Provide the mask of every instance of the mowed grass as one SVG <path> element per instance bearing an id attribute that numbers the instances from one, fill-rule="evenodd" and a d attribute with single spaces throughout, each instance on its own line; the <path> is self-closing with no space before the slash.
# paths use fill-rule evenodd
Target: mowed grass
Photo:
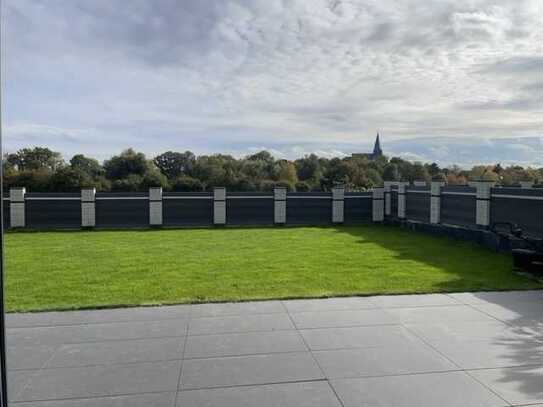
<path id="1" fill-rule="evenodd" d="M 422 293 L 456 291 L 542 288 L 542 284 L 513 273 L 511 258 L 468 243 L 402 230 L 398 228 L 372 225 L 358 227 L 244 228 L 118 231 L 35 232 L 8 233 L 6 239 L 7 308 L 11 311 L 43 310 L 214 301 L 225 301 L 397 293 Z"/>

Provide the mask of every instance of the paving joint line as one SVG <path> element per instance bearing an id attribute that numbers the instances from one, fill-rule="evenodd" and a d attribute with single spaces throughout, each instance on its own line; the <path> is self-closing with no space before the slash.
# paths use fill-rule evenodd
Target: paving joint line
<path id="1" fill-rule="evenodd" d="M 182 358 L 179 372 L 177 382 L 174 403 L 174 407 L 176 407 L 178 403 L 182 377 L 183 370 L 184 364 L 184 358 L 186 350 L 188 339 L 188 334 L 192 318 L 191 318 L 194 307 L 191 307 L 189 313 L 189 320 L 185 328 L 186 329 L 185 334 L 183 345 L 182 354 Z"/>
<path id="2" fill-rule="evenodd" d="M 286 311 L 288 316 L 296 330 L 297 333 L 303 342 L 310 355 L 314 362 L 321 372 L 326 382 L 336 398 L 341 407 L 345 407 L 343 402 L 330 382 L 324 370 L 316 358 L 311 349 L 311 348 L 300 331 L 292 317 L 288 309 L 285 304 L 281 302 Z"/>
<path id="3" fill-rule="evenodd" d="M 126 393 L 114 394 L 100 395 L 84 397 L 70 397 L 51 399 L 44 399 L 22 400 L 10 401 L 10 405 L 16 404 L 31 403 L 49 402 L 56 401 L 84 400 L 92 400 L 106 398 L 126 397 L 143 395 L 158 394 L 173 394 L 176 392 L 172 390 L 173 391 L 157 391 L 134 393 Z"/>
<path id="4" fill-rule="evenodd" d="M 190 388 L 182 389 L 184 388 L 179 389 L 179 393 L 185 392 L 207 390 L 225 389 L 238 388 L 243 388 L 265 386 L 270 386 L 284 384 L 309 383 L 321 382 L 325 382 L 329 381 L 325 378 L 320 379 L 307 379 L 279 381 L 258 383 L 242 384 L 224 385 L 220 385 L 205 387 L 198 387 Z"/>
<path id="5" fill-rule="evenodd" d="M 162 318 L 156 319 L 128 320 L 110 321 L 102 322 L 92 322 L 70 323 L 51 324 L 41 325 L 19 326 L 11 326 L 7 325 L 5 330 L 39 329 L 50 328 L 79 327 L 83 327 L 101 325 L 121 324 L 134 323 L 134 324 L 141 323 L 153 323 L 165 321 L 186 321 L 190 318 L 186 317 L 184 318 Z"/>
<path id="6" fill-rule="evenodd" d="M 481 382 L 475 378 L 465 369 L 457 363 L 452 359 L 435 347 L 435 346 L 425 339 L 415 331 L 410 329 L 408 326 L 404 325 L 404 327 L 408 330 L 414 335 L 416 336 L 425 344 L 454 365 L 460 368 L 460 371 L 464 372 L 471 378 L 481 385 L 501 400 L 506 403 L 511 404 L 502 397 L 496 392 L 488 386 Z"/>

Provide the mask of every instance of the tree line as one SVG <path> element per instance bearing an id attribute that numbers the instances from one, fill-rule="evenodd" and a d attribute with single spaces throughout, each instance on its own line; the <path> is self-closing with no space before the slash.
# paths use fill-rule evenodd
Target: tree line
<path id="1" fill-rule="evenodd" d="M 389 158 L 384 156 L 372 161 L 364 157 L 324 158 L 311 154 L 295 160 L 276 159 L 266 150 L 241 158 L 220 154 L 195 156 L 191 151 L 179 152 L 169 151 L 151 158 L 130 148 L 102 162 L 82 154 L 75 155 L 66 163 L 61 154 L 44 147 L 25 148 L 4 156 L 3 165 L 4 188 L 23 186 L 32 192 L 78 192 L 81 188 L 94 187 L 99 191 L 144 191 L 153 186 L 159 186 L 168 191 L 206 191 L 218 186 L 238 191 L 270 191 L 276 186 L 283 186 L 292 191 L 326 191 L 337 185 L 344 185 L 349 191 L 364 190 L 381 185 L 385 181 L 445 181 L 450 184 L 465 184 L 470 180 L 492 180 L 504 185 L 514 185 L 522 181 L 530 181 L 543 184 L 543 168 L 512 166 L 504 167 L 499 164 L 488 166 L 475 166 L 468 170 L 455 166 L 442 168 L 436 163 L 411 162 L 398 157 Z"/>

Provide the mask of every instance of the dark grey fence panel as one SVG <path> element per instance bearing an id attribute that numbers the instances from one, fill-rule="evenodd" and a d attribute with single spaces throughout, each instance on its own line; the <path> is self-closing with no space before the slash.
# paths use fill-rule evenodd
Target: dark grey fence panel
<path id="1" fill-rule="evenodd" d="M 430 223 L 430 190 L 426 187 L 411 187 L 406 190 L 406 219 L 411 220 Z"/>
<path id="2" fill-rule="evenodd" d="M 372 211 L 373 207 L 372 200 L 372 193 L 345 193 L 344 202 L 344 224 L 353 224 L 371 222 L 372 220 Z"/>
<path id="3" fill-rule="evenodd" d="M 491 224 L 495 222 L 510 222 L 515 223 L 522 227 L 526 233 L 536 236 L 543 237 L 543 190 L 539 189 L 498 188 L 493 188 L 491 202 Z"/>
<path id="4" fill-rule="evenodd" d="M 469 226 L 474 227 L 476 223 L 476 189 L 468 186 L 447 186 L 442 188 L 441 197 L 441 223 L 446 224 L 462 226 Z"/>
<path id="5" fill-rule="evenodd" d="M 81 207 L 80 194 L 58 193 L 27 193 L 25 199 L 25 212 L 26 226 L 30 228 L 40 229 L 55 228 L 77 228 L 81 226 Z"/>
<path id="6" fill-rule="evenodd" d="M 96 227 L 114 228 L 129 227 L 144 227 L 149 226 L 149 202 L 147 193 L 97 193 L 95 205 L 96 215 Z"/>
<path id="7" fill-rule="evenodd" d="M 274 198 L 272 194 L 268 193 L 228 193 L 226 203 L 226 223 L 231 225 L 274 224 Z"/>
<path id="8" fill-rule="evenodd" d="M 397 188 L 392 188 L 390 193 L 391 201 L 391 210 L 390 217 L 395 218 L 399 217 L 398 216 L 398 192 Z"/>
<path id="9" fill-rule="evenodd" d="M 332 203 L 331 194 L 321 193 L 288 193 L 287 198 L 286 210 L 287 216 L 287 224 L 300 225 L 304 224 L 309 225 L 330 224 L 332 217 Z"/>
<path id="10" fill-rule="evenodd" d="M 10 227 L 10 202 L 9 198 L 5 197 L 4 198 L 2 202 L 3 204 L 3 215 L 4 229 L 6 229 Z"/>
<path id="11" fill-rule="evenodd" d="M 166 226 L 208 226 L 213 224 L 213 196 L 209 193 L 165 193 L 163 196 L 163 224 Z"/>

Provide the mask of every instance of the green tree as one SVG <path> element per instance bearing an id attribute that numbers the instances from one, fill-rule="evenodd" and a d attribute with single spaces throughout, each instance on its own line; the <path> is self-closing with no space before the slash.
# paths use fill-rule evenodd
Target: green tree
<path id="1" fill-rule="evenodd" d="M 140 191 L 140 186 L 142 182 L 143 176 L 135 174 L 131 174 L 121 179 L 117 179 L 112 182 L 111 189 L 117 192 L 123 192 Z"/>
<path id="2" fill-rule="evenodd" d="M 432 179 L 431 178 L 426 168 L 423 164 L 419 162 L 415 162 L 413 165 L 412 170 L 411 181 L 424 181 L 428 182 Z"/>
<path id="3" fill-rule="evenodd" d="M 367 172 L 367 177 L 369 181 L 369 187 L 378 187 L 383 185 L 383 179 L 377 170 L 370 168 Z"/>
<path id="4" fill-rule="evenodd" d="M 295 190 L 298 192 L 307 192 L 311 191 L 312 187 L 308 182 L 304 181 L 298 181 L 295 185 Z"/>
<path id="5" fill-rule="evenodd" d="M 25 187 L 27 191 L 34 192 L 48 192 L 50 189 L 50 181 L 52 176 L 52 172 L 48 169 L 44 168 L 32 170 L 26 170 L 18 172 L 12 179 L 12 183 L 11 187 Z"/>
<path id="6" fill-rule="evenodd" d="M 184 175 L 190 175 L 195 163 L 196 159 L 195 155 L 191 151 L 186 151 L 183 153 L 169 151 L 155 157 L 153 161 L 157 168 L 167 177 L 171 179 Z"/>
<path id="7" fill-rule="evenodd" d="M 390 163 L 386 165 L 384 169 L 382 178 L 387 181 L 400 181 L 400 174 L 397 163 Z"/>
<path id="8" fill-rule="evenodd" d="M 64 167 L 57 170 L 51 177 L 49 181 L 49 191 L 58 192 L 79 192 L 83 188 L 95 187 L 96 186 L 91 176 L 82 170 L 69 167 Z"/>
<path id="9" fill-rule="evenodd" d="M 6 160 L 8 164 L 20 171 L 31 171 L 35 170 L 46 169 L 52 172 L 64 165 L 64 164 L 61 154 L 53 151 L 48 148 L 40 147 L 35 147 L 33 148 L 23 148 L 16 153 L 7 155 Z"/>
<path id="10" fill-rule="evenodd" d="M 189 176 L 183 175 L 176 178 L 172 183 L 172 190 L 182 192 L 200 192 L 205 190 L 205 185 L 198 179 Z"/>
<path id="11" fill-rule="evenodd" d="M 168 180 L 164 174 L 157 170 L 148 170 L 143 176 L 140 183 L 139 188 L 140 190 L 145 191 L 152 187 L 161 187 L 165 189 L 169 189 L 169 184 Z"/>
<path id="12" fill-rule="evenodd" d="M 285 160 L 280 160 L 276 162 L 274 171 L 275 175 L 275 179 L 279 181 L 285 181 L 291 184 L 295 184 L 298 180 L 297 174 L 296 167 L 292 162 Z"/>
<path id="13" fill-rule="evenodd" d="M 296 164 L 298 178 L 303 181 L 311 180 L 314 181 L 319 180 L 323 175 L 323 163 L 319 157 L 314 154 L 309 155 L 295 161 L 295 166 Z"/>
<path id="14" fill-rule="evenodd" d="M 91 177 L 99 177 L 105 175 L 105 170 L 96 159 L 86 157 L 82 154 L 77 154 L 72 157 L 70 161 L 70 166 L 73 170 L 77 170 L 81 171 Z"/>
<path id="15" fill-rule="evenodd" d="M 116 180 L 128 177 L 133 175 L 141 177 L 144 176 L 148 169 L 148 166 L 145 154 L 136 152 L 131 148 L 130 149 L 125 150 L 119 155 L 113 157 L 105 162 L 104 165 L 106 175 L 109 179 Z"/>

